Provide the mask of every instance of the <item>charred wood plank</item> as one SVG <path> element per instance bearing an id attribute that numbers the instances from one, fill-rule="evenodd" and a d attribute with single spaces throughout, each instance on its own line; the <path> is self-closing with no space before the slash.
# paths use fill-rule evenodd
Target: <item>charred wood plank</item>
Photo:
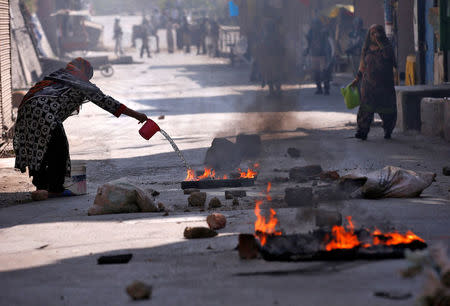
<path id="1" fill-rule="evenodd" d="M 219 179 L 215 180 L 209 179 L 210 180 L 190 181 L 181 181 L 181 187 L 183 190 L 192 188 L 199 189 L 206 189 L 223 188 L 246 187 L 253 186 L 255 182 L 255 179 Z"/>

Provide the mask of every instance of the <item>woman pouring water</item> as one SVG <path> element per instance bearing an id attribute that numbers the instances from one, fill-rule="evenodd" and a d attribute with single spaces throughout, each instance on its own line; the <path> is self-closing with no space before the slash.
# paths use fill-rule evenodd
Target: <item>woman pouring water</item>
<path id="1" fill-rule="evenodd" d="M 72 195 L 69 190 L 65 190 L 63 185 L 66 176 L 70 176 L 70 160 L 68 143 L 62 122 L 66 119 L 84 103 L 90 101 L 117 117 L 123 114 L 135 118 L 140 124 L 148 119 L 145 114 L 134 111 L 112 98 L 102 93 L 102 91 L 90 81 L 93 75 L 93 68 L 89 62 L 81 58 L 77 58 L 67 64 L 66 68 L 54 72 L 32 87 L 24 97 L 19 109 L 15 127 L 15 133 L 13 143 L 16 156 L 15 167 L 23 173 L 28 167 L 29 175 L 33 177 L 32 183 L 37 188 L 32 194 L 33 200 L 43 200 L 49 197 Z"/>

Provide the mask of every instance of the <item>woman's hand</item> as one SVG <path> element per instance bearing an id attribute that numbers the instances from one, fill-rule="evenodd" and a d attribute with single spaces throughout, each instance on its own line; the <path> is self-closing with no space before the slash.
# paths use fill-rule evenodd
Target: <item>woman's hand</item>
<path id="1" fill-rule="evenodd" d="M 350 87 L 356 87 L 358 85 L 359 81 L 358 79 L 354 79 L 352 83 L 351 82 Z"/>
<path id="2" fill-rule="evenodd" d="M 140 122 L 138 123 L 142 123 L 147 121 L 148 119 L 146 114 L 142 113 L 136 112 L 136 115 L 133 117 Z"/>

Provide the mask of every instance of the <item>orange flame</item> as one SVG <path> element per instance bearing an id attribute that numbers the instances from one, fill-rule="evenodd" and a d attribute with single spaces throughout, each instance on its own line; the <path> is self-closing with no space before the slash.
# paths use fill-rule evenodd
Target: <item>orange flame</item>
<path id="1" fill-rule="evenodd" d="M 332 239 L 326 246 L 326 250 L 329 251 L 336 249 L 351 249 L 360 245 L 361 244 L 358 238 L 354 232 L 354 226 L 349 215 L 347 218 L 349 225 L 347 230 L 341 226 L 333 226 L 332 231 Z"/>
<path id="2" fill-rule="evenodd" d="M 196 179 L 195 171 L 191 169 L 188 169 L 187 173 L 187 177 L 186 177 L 185 181 L 195 181 Z"/>
<path id="3" fill-rule="evenodd" d="M 260 206 L 263 204 L 263 200 L 257 200 L 255 203 L 255 209 L 254 211 L 257 218 L 254 225 L 255 229 L 255 235 L 260 241 L 262 247 L 266 244 L 268 235 L 273 235 L 278 236 L 282 235 L 282 231 L 276 231 L 276 226 L 278 223 L 278 219 L 274 216 L 276 216 L 276 212 L 270 207 L 270 216 L 268 222 L 266 217 L 261 215 L 261 210 Z M 267 192 L 266 197 L 268 201 L 271 201 L 271 197 L 269 193 L 271 189 L 271 184 L 269 181 L 266 191 Z"/>
<path id="4" fill-rule="evenodd" d="M 358 238 L 354 231 L 354 227 L 352 220 L 350 216 L 347 217 L 349 225 L 347 229 L 341 226 L 333 226 L 332 230 L 332 234 L 331 241 L 329 235 L 325 239 L 327 243 L 325 247 L 327 251 L 338 249 L 351 249 L 360 246 L 366 248 L 370 247 L 374 245 L 386 245 L 388 246 L 402 244 L 408 244 L 416 241 L 426 242 L 411 231 L 406 232 L 406 234 L 401 234 L 397 232 L 386 233 L 382 233 L 380 230 L 376 229 L 371 233 L 373 240 L 372 245 L 368 243 L 361 243 Z"/>
<path id="5" fill-rule="evenodd" d="M 208 179 L 216 179 L 216 171 L 213 169 L 209 168 L 205 168 L 203 174 L 197 177 L 194 170 L 190 169 L 188 169 L 187 174 L 185 181 L 196 181 Z M 238 169 L 239 175 L 240 173 L 240 178 L 255 178 L 258 174 L 259 173 L 251 169 L 248 169 L 247 172 L 244 172 L 240 169 Z M 225 180 L 229 178 L 228 175 L 225 175 L 221 178 Z M 255 164 L 255 166 L 260 166 L 257 164 Z"/>
<path id="6" fill-rule="evenodd" d="M 248 172 L 244 172 L 240 169 L 237 170 L 240 172 L 240 178 L 249 178 L 247 179 L 255 178 L 257 175 L 259 173 L 249 168 L 247 171 Z"/>
<path id="7" fill-rule="evenodd" d="M 401 234 L 397 232 L 387 233 L 382 233 L 380 230 L 376 229 L 372 232 L 373 238 L 373 245 L 378 245 L 382 244 L 390 246 L 390 245 L 407 244 L 411 243 L 416 240 L 423 242 L 426 242 L 411 231 L 407 231 L 406 234 Z"/>

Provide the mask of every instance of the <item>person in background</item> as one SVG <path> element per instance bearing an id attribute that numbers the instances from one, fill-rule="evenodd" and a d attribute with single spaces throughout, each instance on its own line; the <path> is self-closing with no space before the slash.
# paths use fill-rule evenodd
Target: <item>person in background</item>
<path id="1" fill-rule="evenodd" d="M 151 55 L 149 45 L 149 26 L 150 28 L 149 22 L 145 16 L 144 15 L 142 22 L 141 32 L 142 44 L 140 54 L 140 58 L 143 58 L 144 52 L 145 50 L 147 53 L 147 57 L 151 59 Z"/>
<path id="2" fill-rule="evenodd" d="M 166 24 L 166 37 L 168 48 L 168 53 L 172 54 L 173 52 L 174 54 L 174 44 L 173 27 L 173 23 L 169 20 Z"/>
<path id="3" fill-rule="evenodd" d="M 256 59 L 261 75 L 262 87 L 264 88 L 267 83 L 269 90 L 269 97 L 274 97 L 279 98 L 282 94 L 282 83 L 285 77 L 285 68 L 284 70 L 286 50 L 284 46 L 284 40 L 282 36 L 281 22 L 281 18 L 266 17 L 264 21 L 258 45 L 258 49 Z"/>
<path id="4" fill-rule="evenodd" d="M 65 176 L 70 177 L 70 160 L 68 143 L 62 122 L 81 107 L 83 103 L 90 101 L 117 117 L 123 114 L 134 118 L 141 123 L 147 121 L 147 116 L 128 108 L 124 105 L 103 93 L 97 86 L 90 82 L 93 75 L 93 68 L 89 62 L 81 58 L 77 58 L 68 63 L 66 67 L 50 74 L 31 88 L 24 97 L 19 108 L 15 128 L 13 144 L 16 157 L 15 167 L 24 173 L 28 167 L 29 175 L 33 178 L 32 182 L 36 187 L 36 191 L 32 193 L 32 199 L 37 200 L 43 200 L 51 196 L 67 196 L 71 195 L 70 191 L 64 189 Z"/>
<path id="5" fill-rule="evenodd" d="M 317 88 L 315 94 L 319 94 L 330 95 L 330 84 L 334 60 L 334 45 L 328 31 L 325 26 L 319 18 L 315 18 L 312 23 L 311 28 L 308 33 L 306 38 L 307 40 L 308 46 L 304 53 L 305 56 L 310 55 L 311 56 L 312 66 L 314 76 L 313 77 Z M 323 90 L 322 87 L 322 82 L 323 84 Z"/>
<path id="6" fill-rule="evenodd" d="M 159 12 L 156 8 L 151 19 L 150 34 L 150 36 L 154 37 L 156 41 L 156 53 L 159 53 L 160 51 L 160 41 L 158 33 L 158 30 L 160 26 L 160 19 Z"/>
<path id="7" fill-rule="evenodd" d="M 120 24 L 120 19 L 118 18 L 115 19 L 114 28 L 114 34 L 113 38 L 115 41 L 115 53 L 116 55 L 120 55 L 124 54 L 122 46 L 122 41 L 123 33 L 122 28 Z"/>
<path id="8" fill-rule="evenodd" d="M 357 16 L 353 21 L 353 30 L 349 34 L 350 41 L 349 46 L 346 51 L 346 53 L 350 60 L 355 78 L 358 73 L 362 48 L 364 43 L 365 38 L 367 34 L 367 30 L 363 28 L 363 20 Z"/>
<path id="9" fill-rule="evenodd" d="M 181 31 L 183 36 L 183 45 L 185 48 L 185 53 L 190 53 L 191 49 L 191 32 L 190 25 L 186 16 L 183 16 L 180 27 L 181 27 Z"/>
<path id="10" fill-rule="evenodd" d="M 370 28 L 363 46 L 359 68 L 357 75 L 351 86 L 360 86 L 361 98 L 361 104 L 358 112 L 357 121 L 357 132 L 355 137 L 366 141 L 372 123 L 374 118 L 374 113 L 378 113 L 383 122 L 384 135 L 385 139 L 390 139 L 396 123 L 397 117 L 396 94 L 394 84 L 394 78 L 395 72 L 397 66 L 393 48 L 385 33 L 383 26 L 379 25 L 372 25 Z"/>

